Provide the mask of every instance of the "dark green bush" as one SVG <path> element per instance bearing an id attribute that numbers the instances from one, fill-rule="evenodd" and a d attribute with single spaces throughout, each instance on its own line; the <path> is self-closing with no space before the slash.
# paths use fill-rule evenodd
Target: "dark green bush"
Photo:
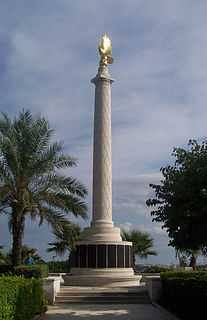
<path id="1" fill-rule="evenodd" d="M 161 273 L 161 277 L 163 281 L 163 290 L 164 304 L 169 310 L 183 319 L 193 320 L 202 319 L 206 311 L 205 310 L 207 302 L 207 272 L 197 271 L 191 272 L 187 271 L 185 272 L 179 272 Z"/>
<path id="2" fill-rule="evenodd" d="M 161 278 L 164 280 L 171 279 L 175 279 L 180 278 L 184 279 L 201 280 L 206 280 L 207 282 L 207 272 L 205 271 L 178 271 L 176 272 L 164 273 L 163 275 L 161 272 Z"/>
<path id="3" fill-rule="evenodd" d="M 35 265 L 22 265 L 17 267 L 13 267 L 10 265 L 1 266 L 0 269 L 0 275 L 4 275 L 23 276 L 26 278 L 33 278 L 33 277 L 37 279 L 40 278 L 46 278 L 48 274 L 48 268 L 47 264 L 37 264 Z"/>
<path id="4" fill-rule="evenodd" d="M 163 267 L 156 266 L 152 266 L 147 269 L 143 271 L 146 273 L 155 273 L 166 272 L 170 272 L 173 270 Z"/>
<path id="5" fill-rule="evenodd" d="M 33 318 L 35 314 L 40 313 L 46 311 L 46 304 L 44 298 L 43 279 L 37 279 L 33 278 L 31 279 L 27 279 L 22 276 L 21 277 L 13 276 L 8 277 L 2 276 L 0 279 L 0 320 L 29 320 Z"/>
<path id="6" fill-rule="evenodd" d="M 37 279 L 40 278 L 46 278 L 48 274 L 48 268 L 47 264 L 41 264 L 37 265 L 21 265 L 17 267 L 14 267 L 14 271 L 13 274 L 18 276 L 23 275 L 24 275 L 25 278 L 31 278 L 33 277 Z"/>
<path id="7" fill-rule="evenodd" d="M 31 278 L 33 277 L 37 279 L 40 278 L 46 278 L 48 274 L 48 268 L 47 264 L 39 264 L 37 265 L 21 265 L 17 267 L 13 267 L 10 265 L 1 266 L 0 269 L 0 275 L 5 274 L 3 275 L 7 275 L 10 274 L 19 276 L 23 275 L 26 278 Z"/>
<path id="8" fill-rule="evenodd" d="M 14 268 L 13 267 L 12 265 L 1 265 L 0 268 L 0 275 L 9 273 L 13 273 Z"/>

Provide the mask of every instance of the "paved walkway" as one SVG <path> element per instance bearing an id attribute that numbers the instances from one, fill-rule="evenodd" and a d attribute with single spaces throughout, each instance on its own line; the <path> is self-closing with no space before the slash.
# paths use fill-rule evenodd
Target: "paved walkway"
<path id="1" fill-rule="evenodd" d="M 93 304 L 87 305 L 77 305 L 73 304 L 71 305 L 67 305 L 49 306 L 48 311 L 38 319 L 45 320 L 97 320 L 145 320 L 169 320 L 170 318 L 164 314 L 155 307 L 151 305 L 145 304 L 146 305 L 138 304 L 133 304 L 123 305 L 119 304 L 113 305 L 97 305 Z"/>

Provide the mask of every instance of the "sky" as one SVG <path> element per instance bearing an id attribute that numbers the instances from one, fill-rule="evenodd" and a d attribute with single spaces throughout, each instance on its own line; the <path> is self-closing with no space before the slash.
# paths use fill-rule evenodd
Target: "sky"
<path id="1" fill-rule="evenodd" d="M 12 117 L 24 108 L 29 108 L 33 114 L 40 113 L 49 119 L 51 127 L 55 129 L 54 140 L 64 140 L 64 152 L 79 157 L 79 165 L 69 170 L 69 175 L 79 179 L 88 189 L 89 220 L 85 221 L 80 219 L 75 220 L 71 214 L 68 218 L 84 227 L 89 226 L 91 219 L 93 134 L 94 86 L 90 81 L 97 73 L 99 58 L 98 49 L 102 36 L 106 34 L 111 38 L 114 63 L 109 66 L 109 72 L 116 80 L 112 85 L 112 148 L 113 170 L 113 220 L 116 226 L 127 229 L 137 228 L 149 232 L 154 240 L 154 248 L 159 254 L 155 257 L 150 257 L 146 260 L 137 259 L 137 263 L 177 263 L 174 249 L 168 246 L 169 239 L 165 230 L 161 229 L 161 224 L 152 221 L 150 210 L 144 202 L 155 195 L 149 187 L 149 183 L 159 183 L 161 177 L 160 168 L 175 161 L 171 156 L 173 147 L 186 147 L 189 139 L 196 139 L 200 142 L 207 138 L 207 110 L 206 106 L 207 96 L 207 70 L 206 66 L 207 52 L 207 1 L 179 0 L 109 0 L 102 1 L 94 0 L 17 0 L 0 0 L 0 111 L 6 112 Z M 48 243 L 55 240 L 50 228 L 46 223 L 39 227 L 37 221 L 27 220 L 23 242 L 37 249 L 44 260 L 52 260 L 53 253 L 47 253 Z M 11 247 L 12 239 L 7 226 L 7 216 L 0 214 L 0 244 L 5 246 L 5 251 Z M 57 256 L 56 260 L 63 259 Z"/>

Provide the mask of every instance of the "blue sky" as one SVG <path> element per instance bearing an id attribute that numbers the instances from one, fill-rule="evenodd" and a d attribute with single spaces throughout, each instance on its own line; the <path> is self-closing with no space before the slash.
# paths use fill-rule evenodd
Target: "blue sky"
<path id="1" fill-rule="evenodd" d="M 173 146 L 186 146 L 189 139 L 195 138 L 202 142 L 207 136 L 206 126 L 207 112 L 206 104 L 207 98 L 207 70 L 206 66 L 207 48 L 207 1 L 179 0 L 168 1 L 164 0 L 127 1 L 109 0 L 102 1 L 94 0 L 35 0 L 0 0 L 0 110 L 12 115 L 16 114 L 23 108 L 30 108 L 33 113 L 40 112 L 47 117 L 55 131 L 55 140 L 64 140 L 64 151 L 79 157 L 79 167 L 69 170 L 69 174 L 80 179 L 88 188 L 89 221 L 77 221 L 83 226 L 88 226 L 91 218 L 92 170 L 92 150 L 94 87 L 89 81 L 96 75 L 99 61 L 98 46 L 103 35 L 108 33 L 112 42 L 112 57 L 116 60 L 110 67 L 110 75 L 116 79 L 112 86 L 112 139 L 113 173 L 113 220 L 116 226 L 128 228 L 137 227 L 150 232 L 155 241 L 155 248 L 158 252 L 158 257 L 148 257 L 148 263 L 168 263 L 175 262 L 174 250 L 168 246 L 168 236 L 158 223 L 153 223 L 150 214 L 150 209 L 146 207 L 145 200 L 153 196 L 148 183 L 158 183 L 160 179 L 160 167 L 172 162 L 171 154 Z M 52 260 L 52 254 L 46 254 L 47 242 L 54 240 L 46 223 L 40 229 L 37 222 L 28 221 L 26 222 L 24 242 L 37 249 L 43 258 Z M 8 232 L 6 216 L 0 216 L 0 244 L 10 247 L 12 239 Z"/>

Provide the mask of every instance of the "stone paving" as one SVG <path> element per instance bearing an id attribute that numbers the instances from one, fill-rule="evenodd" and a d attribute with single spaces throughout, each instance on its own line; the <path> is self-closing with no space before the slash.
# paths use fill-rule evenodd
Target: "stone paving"
<path id="1" fill-rule="evenodd" d="M 62 305 L 48 306 L 48 311 L 44 314 L 40 316 L 40 320 L 94 320 L 128 320 L 169 320 L 170 318 L 155 307 L 150 304 L 145 305 L 139 304 L 128 305 L 123 304 L 109 305 L 111 304 L 103 305 L 67 305 Z"/>

